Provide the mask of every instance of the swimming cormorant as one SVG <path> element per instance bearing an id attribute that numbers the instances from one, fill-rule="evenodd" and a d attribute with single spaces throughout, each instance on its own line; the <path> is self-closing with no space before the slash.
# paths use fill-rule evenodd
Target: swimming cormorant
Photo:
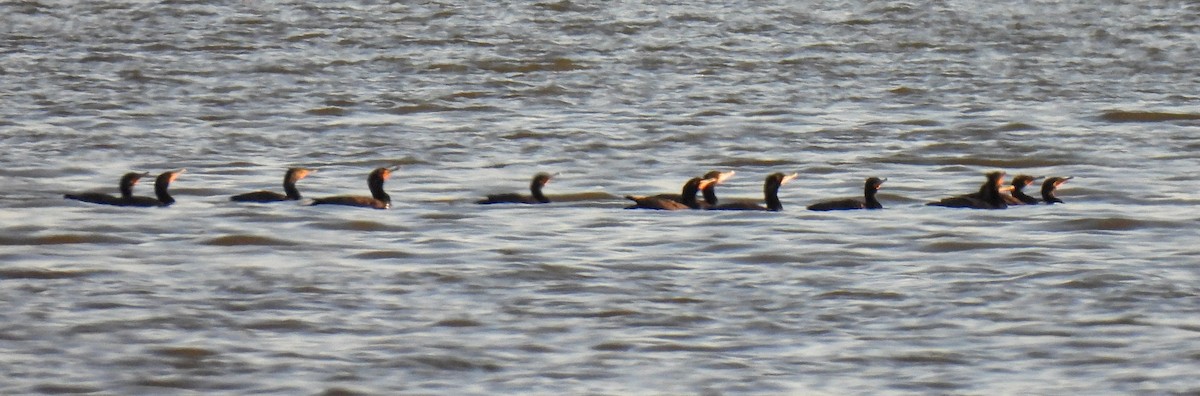
<path id="1" fill-rule="evenodd" d="M 314 199 L 311 205 L 339 205 L 365 207 L 380 209 L 386 209 L 390 207 L 391 201 L 390 197 L 383 189 L 384 182 L 389 179 L 393 171 L 398 170 L 398 165 L 390 168 L 382 167 L 375 169 L 368 175 L 367 180 L 368 186 L 372 196 L 337 196 Z"/>
<path id="2" fill-rule="evenodd" d="M 886 180 L 875 177 L 869 177 L 864 184 L 864 200 L 860 200 L 852 198 L 827 201 L 814 204 L 807 207 L 808 210 L 819 211 L 842 210 L 865 209 L 883 209 L 882 205 L 876 198 L 876 194 Z"/>
<path id="3" fill-rule="evenodd" d="M 168 190 L 170 183 L 176 180 L 180 174 L 185 172 L 187 169 L 178 169 L 180 170 L 168 171 L 160 174 L 155 181 L 155 197 L 134 196 L 129 199 L 129 206 L 149 207 L 168 206 L 176 202 L 174 198 L 169 194 Z"/>
<path id="4" fill-rule="evenodd" d="M 969 194 L 946 198 L 939 201 L 927 203 L 930 206 L 938 206 L 960 208 L 989 209 L 1003 209 L 1008 208 L 999 189 L 1003 184 L 1006 173 L 1002 171 L 994 171 L 986 174 L 987 180 L 981 186 L 978 192 Z"/>
<path id="5" fill-rule="evenodd" d="M 300 193 L 295 184 L 300 180 L 316 170 L 304 168 L 289 168 L 285 174 L 283 182 L 283 188 L 286 194 L 280 194 L 276 192 L 264 190 L 236 195 L 230 197 L 230 201 L 243 202 L 253 202 L 264 203 L 294 200 L 298 200 L 302 198 Z"/>
<path id="6" fill-rule="evenodd" d="M 786 175 L 782 173 L 774 173 L 766 177 L 763 189 L 766 207 L 754 203 L 736 202 L 734 203 L 722 204 L 709 208 L 711 210 L 747 210 L 770 211 L 780 211 L 783 209 L 782 204 L 778 197 L 778 189 L 784 184 L 798 177 L 798 173 L 794 173 L 790 175 Z"/>
<path id="7" fill-rule="evenodd" d="M 490 194 L 485 198 L 476 202 L 478 204 L 517 203 L 532 204 L 540 204 L 551 202 L 543 193 L 542 188 L 556 175 L 548 173 L 542 172 L 536 174 L 533 178 L 530 184 L 531 195 L 523 195 L 518 193 Z"/>
<path id="8" fill-rule="evenodd" d="M 699 190 L 716 181 L 716 178 L 704 179 L 698 177 L 688 180 L 684 185 L 681 192 L 682 202 L 656 196 L 627 196 L 624 198 L 634 201 L 634 205 L 627 207 L 628 209 L 680 210 L 693 209 L 699 209 L 700 206 L 696 199 L 696 195 Z"/>
<path id="9" fill-rule="evenodd" d="M 1010 205 L 1035 205 L 1041 202 L 1037 199 L 1024 193 L 1023 189 L 1033 184 L 1035 180 L 1040 178 L 1022 174 L 1014 177 L 1011 181 L 1011 189 L 1010 194 L 1004 196 L 1006 203 Z"/>
<path id="10" fill-rule="evenodd" d="M 64 194 L 64 198 L 99 204 L 122 206 L 129 206 L 131 202 L 133 186 L 137 184 L 140 179 L 150 174 L 146 173 L 129 172 L 123 175 L 119 182 L 119 186 L 120 196 L 114 196 L 107 194 L 93 192 L 89 192 L 72 194 Z"/>
<path id="11" fill-rule="evenodd" d="M 1046 204 L 1065 203 L 1055 195 L 1056 189 L 1061 185 L 1067 182 L 1068 180 L 1073 179 L 1073 175 L 1068 177 L 1051 177 L 1046 179 L 1043 184 L 1041 190 L 1041 194 Z"/>

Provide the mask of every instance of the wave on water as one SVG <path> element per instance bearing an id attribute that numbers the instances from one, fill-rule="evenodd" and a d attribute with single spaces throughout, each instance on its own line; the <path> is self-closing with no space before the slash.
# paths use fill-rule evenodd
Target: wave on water
<path id="1" fill-rule="evenodd" d="M 244 246 L 248 245 L 253 246 L 290 246 L 298 244 L 294 242 L 269 237 L 250 235 L 227 235 L 207 240 L 202 244 L 214 246 Z"/>
<path id="2" fill-rule="evenodd" d="M 1157 122 L 1200 120 L 1200 114 L 1192 113 L 1172 113 L 1168 112 L 1136 111 L 1110 110 L 1104 112 L 1101 117 L 1105 121 L 1117 123 Z"/>
<path id="3" fill-rule="evenodd" d="M 0 246 L 6 245 L 15 246 L 56 245 L 73 244 L 133 244 L 140 243 L 140 241 L 107 235 L 89 234 L 54 234 L 56 235 L 34 236 L 4 236 L 0 235 Z"/>
<path id="4" fill-rule="evenodd" d="M 86 277 L 99 274 L 107 273 L 109 271 L 93 270 L 57 270 L 38 268 L 19 268 L 0 268 L 0 279 L 32 279 L 41 280 L 64 279 L 72 279 Z"/>
<path id="5" fill-rule="evenodd" d="M 1122 217 L 1102 217 L 1098 218 L 1083 218 L 1067 220 L 1046 224 L 1046 228 L 1057 231 L 1126 231 L 1158 228 L 1171 229 L 1177 229 L 1185 226 L 1184 222 L 1179 222 L 1156 220 L 1147 220 Z"/>

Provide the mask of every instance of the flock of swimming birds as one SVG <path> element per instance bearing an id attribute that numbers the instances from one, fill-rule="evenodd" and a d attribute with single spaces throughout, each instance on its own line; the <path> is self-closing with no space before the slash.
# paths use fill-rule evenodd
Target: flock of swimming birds
<path id="1" fill-rule="evenodd" d="M 713 171 L 686 181 L 680 194 L 661 194 L 649 196 L 625 196 L 635 203 L 626 209 L 685 210 L 740 210 L 779 211 L 784 208 L 777 194 L 781 186 L 796 178 L 798 174 L 772 173 L 765 178 L 763 193 L 765 206 L 750 202 L 720 203 L 715 192 L 715 187 L 732 177 L 736 172 Z M 1003 170 L 986 173 L 986 180 L 976 192 L 945 198 L 926 205 L 959 208 L 990 209 L 1004 209 L 1011 205 L 1029 205 L 1063 203 L 1055 194 L 1057 188 L 1073 177 L 1046 177 L 1041 188 L 1041 199 L 1026 194 L 1023 190 L 1042 177 L 1019 175 L 1013 178 L 1010 185 L 1004 186 L 1006 174 Z M 316 170 L 305 168 L 289 168 L 284 175 L 283 194 L 272 191 L 258 191 L 231 196 L 230 201 L 262 203 L 305 200 L 308 205 L 340 205 L 384 209 L 391 207 L 391 197 L 384 191 L 384 184 L 399 166 L 375 168 L 366 179 L 371 196 L 349 195 L 304 199 L 295 184 Z M 155 197 L 133 196 L 133 187 L 150 173 L 129 172 L 119 180 L 120 196 L 92 192 L 65 194 L 64 198 L 98 204 L 132 207 L 159 207 L 172 205 L 176 200 L 168 193 L 168 186 L 186 170 L 181 169 L 163 172 L 154 180 Z M 863 199 L 850 198 L 825 201 L 809 205 L 806 209 L 818 211 L 864 209 L 883 209 L 875 195 L 887 179 L 871 177 L 865 180 Z M 541 204 L 551 202 L 541 189 L 556 175 L 538 172 L 530 183 L 530 195 L 512 193 L 489 195 L 476 204 Z M 696 199 L 698 192 L 704 199 Z"/>

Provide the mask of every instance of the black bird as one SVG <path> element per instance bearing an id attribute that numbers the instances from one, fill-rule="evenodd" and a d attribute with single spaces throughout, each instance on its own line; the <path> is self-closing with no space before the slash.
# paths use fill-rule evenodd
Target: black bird
<path id="1" fill-rule="evenodd" d="M 392 172 L 399 169 L 398 165 L 390 168 L 382 167 L 375 169 L 368 175 L 367 180 L 368 186 L 372 196 L 337 196 L 314 199 L 311 205 L 339 205 L 363 207 L 378 209 L 386 209 L 390 208 L 391 198 L 383 189 L 384 182 L 391 177 Z"/>
<path id="2" fill-rule="evenodd" d="M 736 202 L 734 203 L 722 204 L 709 208 L 711 210 L 746 210 L 769 211 L 781 211 L 783 208 L 782 204 L 778 197 L 778 189 L 784 184 L 798 177 L 798 173 L 794 173 L 790 175 L 786 175 L 782 173 L 774 173 L 766 177 L 763 189 L 766 207 L 754 203 Z"/>
<path id="3" fill-rule="evenodd" d="M 713 170 L 700 177 L 703 179 L 714 179 L 716 180 L 700 190 L 705 200 L 697 204 L 704 209 L 714 206 L 718 204 L 718 199 L 715 193 L 715 189 L 716 185 L 720 184 L 734 176 L 736 172 L 734 171 L 724 172 Z M 652 197 L 673 200 L 684 204 L 683 196 L 678 194 L 659 194 Z"/>
<path id="4" fill-rule="evenodd" d="M 852 198 L 836 200 L 826 201 L 810 205 L 806 209 L 816 211 L 846 210 L 863 209 L 883 209 L 882 205 L 876 198 L 876 194 L 886 180 L 875 177 L 871 177 L 865 180 L 864 189 L 864 200 L 860 200 Z"/>
<path id="5" fill-rule="evenodd" d="M 129 172 L 122 176 L 119 182 L 120 197 L 100 193 L 90 192 L 71 194 L 64 194 L 64 198 L 69 199 L 77 200 L 90 203 L 121 206 L 129 206 L 132 193 L 133 186 L 137 184 L 141 178 L 150 175 L 146 173 Z"/>
<path id="6" fill-rule="evenodd" d="M 302 198 L 300 193 L 295 184 L 300 180 L 316 170 L 304 168 L 289 168 L 285 174 L 283 182 L 283 187 L 286 194 L 280 194 L 276 192 L 264 190 L 236 195 L 230 197 L 230 201 L 241 202 L 251 202 L 264 203 L 294 200 L 298 200 Z"/>
<path id="7" fill-rule="evenodd" d="M 1036 179 L 1041 178 L 1027 175 L 1018 175 L 1012 179 L 1011 184 L 1012 189 L 1009 195 L 1004 196 L 1006 203 L 1010 205 L 1037 205 L 1040 201 L 1036 198 L 1023 193 L 1023 189 L 1033 184 Z"/>
<path id="8" fill-rule="evenodd" d="M 634 201 L 635 204 L 626 208 L 628 209 L 680 210 L 693 209 L 700 209 L 700 205 L 696 200 L 696 195 L 699 190 L 715 182 L 717 179 L 703 179 L 698 177 L 688 180 L 684 185 L 681 192 L 682 202 L 656 196 L 627 196 L 624 198 Z"/>
<path id="9" fill-rule="evenodd" d="M 530 184 L 531 195 L 528 196 L 517 193 L 493 194 L 489 194 L 486 198 L 475 202 L 478 204 L 519 203 L 528 204 L 540 204 L 549 203 L 550 201 L 542 192 L 543 187 L 556 175 L 543 172 L 535 175 Z"/>
<path id="10" fill-rule="evenodd" d="M 938 206 L 960 208 L 989 209 L 1005 209 L 1007 206 L 1001 193 L 1000 189 L 1004 182 L 1005 172 L 1000 171 L 986 173 L 987 181 L 982 184 L 978 192 L 969 194 L 946 198 L 939 201 L 927 203 L 930 206 Z"/>
<path id="11" fill-rule="evenodd" d="M 149 197 L 135 196 L 130 198 L 128 206 L 149 207 L 168 206 L 176 202 L 174 198 L 168 192 L 169 185 L 178 178 L 178 176 L 186 171 L 186 169 L 178 169 L 180 170 L 168 171 L 160 174 L 155 181 L 155 197 Z"/>
<path id="12" fill-rule="evenodd" d="M 1055 195 L 1056 189 L 1061 185 L 1067 182 L 1068 180 L 1073 179 L 1073 175 L 1068 177 L 1051 177 L 1046 179 L 1043 184 L 1041 190 L 1041 194 L 1046 204 L 1065 203 Z"/>

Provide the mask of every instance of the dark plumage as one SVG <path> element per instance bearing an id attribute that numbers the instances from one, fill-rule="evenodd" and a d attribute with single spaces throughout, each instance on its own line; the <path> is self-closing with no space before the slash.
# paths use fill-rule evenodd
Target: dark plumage
<path id="1" fill-rule="evenodd" d="M 766 206 L 761 206 L 757 204 L 740 202 L 717 205 L 708 209 L 713 210 L 746 210 L 769 211 L 780 211 L 783 209 L 782 204 L 778 197 L 778 189 L 784 184 L 796 178 L 798 174 L 785 175 L 782 173 L 774 173 L 766 177 L 763 190 Z"/>
<path id="2" fill-rule="evenodd" d="M 107 194 L 90 192 L 71 194 L 64 194 L 64 198 L 76 200 L 90 203 L 121 206 L 129 206 L 132 193 L 133 186 L 137 184 L 141 178 L 150 175 L 146 173 L 129 172 L 122 176 L 119 182 L 119 186 L 120 196 L 114 196 Z"/>
<path id="3" fill-rule="evenodd" d="M 816 211 L 846 210 L 863 209 L 883 209 L 882 205 L 876 198 L 876 194 L 886 180 L 875 177 L 871 177 L 865 180 L 864 189 L 864 200 L 860 200 L 852 198 L 836 200 L 826 201 L 810 205 L 806 209 Z"/>
<path id="4" fill-rule="evenodd" d="M 703 179 L 713 179 L 715 181 L 700 189 L 700 191 L 705 199 L 701 202 L 697 202 L 700 208 L 708 208 L 718 204 L 718 199 L 715 193 L 715 189 L 716 185 L 720 184 L 734 176 L 736 171 L 722 172 L 713 170 L 700 177 Z M 684 197 L 680 194 L 659 194 L 652 197 L 657 198 L 673 200 L 684 204 Z"/>
<path id="5" fill-rule="evenodd" d="M 286 172 L 284 177 L 283 186 L 286 195 L 271 191 L 264 190 L 236 195 L 230 197 L 230 201 L 241 202 L 253 202 L 264 203 L 294 200 L 298 200 L 302 198 L 300 193 L 295 184 L 300 180 L 316 170 L 301 168 L 289 168 Z"/>
<path id="6" fill-rule="evenodd" d="M 475 202 L 478 204 L 519 203 L 526 204 L 540 204 L 549 203 L 550 201 L 542 192 L 543 188 L 555 175 L 543 172 L 535 175 L 530 184 L 531 195 L 524 195 L 517 193 L 495 194 L 489 194 L 486 198 Z"/>
<path id="7" fill-rule="evenodd" d="M 161 174 L 156 178 L 155 185 L 155 197 L 147 197 L 135 196 L 130 198 L 128 206 L 149 207 L 168 206 L 176 202 L 174 198 L 168 193 L 169 184 L 177 179 L 180 174 L 185 172 L 186 168 L 173 171 L 168 171 Z"/>
<path id="8" fill-rule="evenodd" d="M 1006 203 L 1010 205 L 1036 205 L 1041 201 L 1036 198 L 1028 195 L 1023 192 L 1023 189 L 1033 184 L 1038 177 L 1035 177 L 1027 175 L 1018 175 L 1012 179 L 1011 183 L 1012 189 L 1009 195 L 1004 196 Z"/>
<path id="9" fill-rule="evenodd" d="M 978 192 L 969 194 L 946 198 L 939 201 L 927 203 L 930 206 L 938 206 L 960 208 L 989 209 L 1006 209 L 1007 205 L 1000 191 L 1000 187 L 1004 183 L 1005 172 L 1001 171 L 995 171 L 986 174 L 987 181 L 982 184 Z"/>
<path id="10" fill-rule="evenodd" d="M 716 181 L 716 179 L 704 179 L 697 177 L 689 180 L 684 184 L 681 194 L 682 202 L 656 196 L 627 196 L 624 198 L 634 201 L 634 205 L 627 207 L 628 209 L 680 210 L 693 209 L 699 209 L 700 205 L 696 200 L 696 195 L 699 190 Z"/>
<path id="11" fill-rule="evenodd" d="M 1056 189 L 1061 185 L 1067 182 L 1068 180 L 1073 179 L 1073 175 L 1069 177 L 1051 177 L 1046 179 L 1043 184 L 1041 190 L 1041 194 L 1046 204 L 1065 203 L 1055 195 Z"/>
<path id="12" fill-rule="evenodd" d="M 380 167 L 374 170 L 368 175 L 367 179 L 368 187 L 373 196 L 337 196 L 314 199 L 311 205 L 338 205 L 364 207 L 379 209 L 385 209 L 390 208 L 391 198 L 383 189 L 384 182 L 389 179 L 393 171 L 398 169 L 399 165 L 389 168 Z"/>

